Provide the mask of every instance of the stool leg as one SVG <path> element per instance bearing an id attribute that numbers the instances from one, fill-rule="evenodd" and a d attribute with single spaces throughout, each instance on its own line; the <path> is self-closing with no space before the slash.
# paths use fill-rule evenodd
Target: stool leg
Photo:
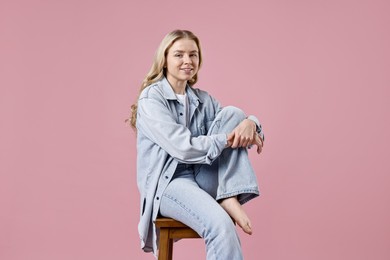
<path id="1" fill-rule="evenodd" d="M 169 237 L 169 229 L 167 228 L 160 228 L 160 234 L 159 251 L 158 260 L 172 260 L 173 241 Z"/>
<path id="2" fill-rule="evenodd" d="M 169 243 L 168 246 L 168 260 L 172 260 L 173 256 L 173 239 L 169 239 L 168 242 Z"/>

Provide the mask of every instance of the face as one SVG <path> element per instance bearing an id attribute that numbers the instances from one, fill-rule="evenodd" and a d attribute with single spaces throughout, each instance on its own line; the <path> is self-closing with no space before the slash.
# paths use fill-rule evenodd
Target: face
<path id="1" fill-rule="evenodd" d="M 197 45 L 194 40 L 184 38 L 178 40 L 172 45 L 168 51 L 166 59 L 166 75 L 168 80 L 172 85 L 185 84 L 198 72 L 199 64 L 199 51 Z"/>

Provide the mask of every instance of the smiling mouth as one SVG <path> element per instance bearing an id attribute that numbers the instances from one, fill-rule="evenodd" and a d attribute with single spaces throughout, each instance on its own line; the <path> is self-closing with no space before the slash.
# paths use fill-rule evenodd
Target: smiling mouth
<path id="1" fill-rule="evenodd" d="M 185 71 L 186 72 L 190 72 L 194 69 L 190 68 L 182 68 L 181 70 Z"/>

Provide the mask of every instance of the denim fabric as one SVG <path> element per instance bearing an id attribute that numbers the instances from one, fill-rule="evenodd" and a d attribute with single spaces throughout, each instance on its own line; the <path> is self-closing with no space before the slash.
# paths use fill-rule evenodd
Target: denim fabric
<path id="1" fill-rule="evenodd" d="M 256 177 L 248 158 L 247 149 L 244 148 L 234 149 L 229 148 L 224 150 L 217 160 L 214 161 L 212 165 L 191 165 L 179 164 L 173 176 L 172 180 L 164 191 L 160 206 L 160 211 L 161 215 L 174 218 L 186 224 L 196 231 L 206 242 L 207 260 L 239 260 L 243 259 L 239 238 L 236 230 L 230 217 L 217 201 L 228 197 L 237 196 L 241 204 L 242 204 L 259 195 L 258 187 Z M 245 117 L 244 113 L 238 109 L 233 107 L 226 107 L 218 114 L 211 127 L 208 134 L 214 134 L 228 132 L 232 131 Z"/>
<path id="2" fill-rule="evenodd" d="M 184 113 L 184 107 L 178 100 L 166 77 L 145 88 L 140 95 L 138 102 L 137 125 L 137 183 L 140 194 L 140 221 L 138 227 L 142 249 L 147 252 L 153 251 L 156 255 L 157 249 L 157 232 L 153 221 L 157 218 L 162 196 L 173 176 L 179 163 L 184 164 L 195 164 L 194 170 L 199 173 L 212 171 L 214 166 L 206 167 L 218 159 L 223 152 L 233 149 L 225 149 L 227 134 L 231 131 L 209 131 L 213 127 L 218 124 L 215 119 L 222 109 L 219 103 L 211 96 L 207 92 L 187 86 L 186 91 L 189 101 L 189 123 L 187 127 L 180 124 L 180 118 Z M 256 122 L 258 132 L 262 136 L 262 129 L 258 120 L 254 116 L 249 117 Z M 229 177 L 225 186 L 219 186 L 223 189 L 231 187 L 235 183 L 229 183 Z M 220 192 L 221 196 L 229 196 L 230 189 Z M 241 202 L 245 202 L 248 198 L 242 195 Z M 247 149 L 237 149 L 245 152 L 239 154 L 245 154 Z M 233 166 L 225 165 L 227 171 Z M 233 190 L 233 194 L 238 192 Z"/>

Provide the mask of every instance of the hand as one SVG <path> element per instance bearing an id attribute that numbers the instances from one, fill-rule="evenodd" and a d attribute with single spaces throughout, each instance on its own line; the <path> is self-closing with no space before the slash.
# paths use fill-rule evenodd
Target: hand
<path id="1" fill-rule="evenodd" d="M 252 120 L 246 119 L 245 119 L 227 136 L 227 143 L 228 141 L 227 147 L 236 148 L 243 147 L 247 147 L 252 144 L 255 139 L 255 133 L 257 136 L 256 129 L 256 125 Z"/>
<path id="2" fill-rule="evenodd" d="M 263 145 L 263 141 L 256 131 L 256 125 L 252 120 L 246 119 L 245 118 L 227 137 L 227 143 L 226 147 L 236 148 L 243 147 L 248 147 L 254 145 L 258 146 L 257 147 L 257 153 L 260 154 L 262 150 Z"/>

